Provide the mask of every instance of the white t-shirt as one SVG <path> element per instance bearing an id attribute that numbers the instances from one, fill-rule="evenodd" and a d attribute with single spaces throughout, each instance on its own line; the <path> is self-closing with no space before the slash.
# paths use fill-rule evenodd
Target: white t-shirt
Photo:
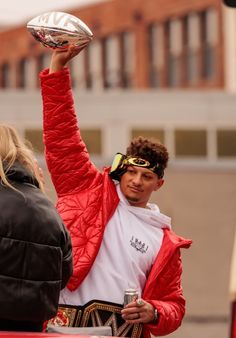
<path id="1" fill-rule="evenodd" d="M 60 300 L 60 304 L 82 305 L 93 299 L 107 301 L 122 304 L 124 299 L 124 291 L 128 288 L 136 288 L 141 296 L 148 275 L 161 246 L 163 237 L 163 228 L 170 228 L 171 221 L 169 217 L 161 214 L 157 205 L 149 203 L 147 208 L 143 208 L 131 206 L 122 193 L 118 183 L 117 191 L 120 201 L 116 210 L 106 227 L 103 240 L 100 249 L 93 265 L 90 271 L 78 289 L 72 292 L 66 288 L 61 291 Z"/>

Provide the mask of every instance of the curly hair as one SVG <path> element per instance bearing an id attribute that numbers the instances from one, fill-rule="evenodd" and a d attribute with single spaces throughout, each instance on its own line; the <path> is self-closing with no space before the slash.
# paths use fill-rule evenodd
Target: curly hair
<path id="1" fill-rule="evenodd" d="M 126 155 L 129 156 L 137 156 L 149 161 L 152 165 L 154 165 L 158 163 L 164 174 L 164 170 L 167 166 L 167 164 L 169 159 L 169 155 L 167 150 L 165 146 L 158 140 L 152 138 L 148 139 L 141 136 L 138 137 L 133 139 L 128 147 L 127 147 L 126 151 Z"/>

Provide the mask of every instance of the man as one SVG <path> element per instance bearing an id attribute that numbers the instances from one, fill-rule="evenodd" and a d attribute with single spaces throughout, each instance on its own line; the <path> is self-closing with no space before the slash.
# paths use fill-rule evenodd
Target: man
<path id="1" fill-rule="evenodd" d="M 44 114 L 44 137 L 47 163 L 58 195 L 57 207 L 72 237 L 74 265 L 74 273 L 67 286 L 62 292 L 60 301 L 64 306 L 55 321 L 71 326 L 112 325 L 114 336 L 140 336 L 142 330 L 143 337 L 149 337 L 151 333 L 156 336 L 169 334 L 180 326 L 185 310 L 185 301 L 182 294 L 181 281 L 181 267 L 180 248 L 188 248 L 192 242 L 177 236 L 170 230 L 170 218 L 160 213 L 158 206 L 148 203 L 153 191 L 157 191 L 164 183 L 163 176 L 168 160 L 168 152 L 162 144 L 141 138 L 134 140 L 129 146 L 125 155 L 117 154 L 113 163 L 112 169 L 107 168 L 101 173 L 90 160 L 86 147 L 80 135 L 72 98 L 69 71 L 65 66 L 79 52 L 72 48 L 68 51 L 53 52 L 49 70 L 44 70 L 41 74 L 41 79 Z M 141 298 L 132 302 L 122 309 L 124 292 L 128 287 L 137 289 Z"/>

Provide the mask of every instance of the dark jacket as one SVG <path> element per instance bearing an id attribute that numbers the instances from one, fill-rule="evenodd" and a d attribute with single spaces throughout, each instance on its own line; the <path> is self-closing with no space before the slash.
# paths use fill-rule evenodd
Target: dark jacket
<path id="1" fill-rule="evenodd" d="M 0 319 L 22 320 L 26 321 L 39 322 L 52 318 L 56 314 L 58 303 L 60 290 L 65 286 L 72 272 L 72 261 L 71 242 L 67 231 L 64 227 L 63 223 L 54 206 L 38 187 L 37 181 L 22 167 L 17 163 L 7 174 L 10 181 L 19 192 L 7 187 L 0 181 L 0 306 Z"/>

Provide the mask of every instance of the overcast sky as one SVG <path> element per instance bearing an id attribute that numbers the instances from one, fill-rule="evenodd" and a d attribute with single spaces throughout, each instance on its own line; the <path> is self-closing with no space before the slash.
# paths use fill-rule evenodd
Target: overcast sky
<path id="1" fill-rule="evenodd" d="M 35 0 L 0 0 L 0 25 L 9 25 L 20 24 L 24 22 L 29 20 L 35 16 L 47 11 L 63 11 L 67 9 L 80 6 L 84 6 L 84 5 L 102 1 L 103 0 Z"/>

